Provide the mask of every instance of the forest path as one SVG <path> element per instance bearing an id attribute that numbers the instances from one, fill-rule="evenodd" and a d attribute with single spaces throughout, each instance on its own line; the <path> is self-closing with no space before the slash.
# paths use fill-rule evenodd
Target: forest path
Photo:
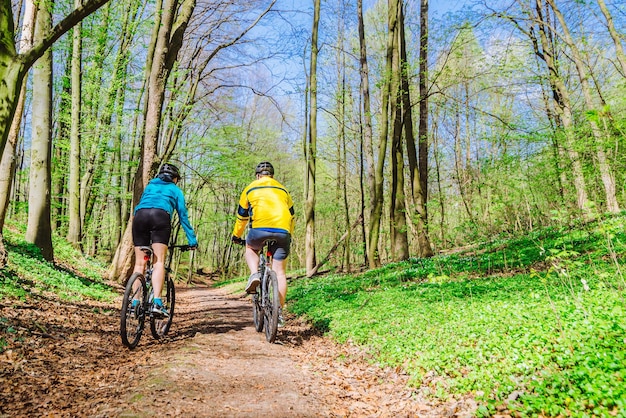
<path id="1" fill-rule="evenodd" d="M 29 416 L 150 417 L 154 416 L 199 417 L 439 417 L 471 416 L 476 406 L 472 400 L 453 401 L 441 404 L 429 402 L 406 386 L 408 377 L 402 373 L 370 364 L 365 353 L 349 345 L 338 345 L 315 333 L 309 326 L 296 318 L 287 317 L 286 327 L 279 329 L 276 345 L 267 343 L 264 334 L 253 329 L 250 299 L 227 289 L 202 286 L 177 289 L 176 313 L 170 335 L 162 341 L 154 341 L 147 331 L 136 349 L 128 351 L 119 340 L 119 312 L 114 305 L 71 303 L 43 299 L 34 303 L 0 306 L 0 331 L 13 333 L 8 349 L 0 355 L 0 417 Z"/>

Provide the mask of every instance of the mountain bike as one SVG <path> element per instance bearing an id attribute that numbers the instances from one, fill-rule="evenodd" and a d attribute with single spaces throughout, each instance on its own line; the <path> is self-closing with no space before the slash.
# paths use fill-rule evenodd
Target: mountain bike
<path id="1" fill-rule="evenodd" d="M 266 340 L 272 344 L 275 340 L 277 333 L 280 310 L 280 304 L 277 275 L 271 268 L 272 254 L 269 249 L 274 241 L 269 240 L 265 242 L 259 253 L 259 260 L 258 271 L 261 276 L 260 283 L 252 295 L 253 315 L 253 319 L 256 331 L 261 332 L 265 329 Z M 235 243 L 245 246 L 245 240 L 240 240 Z"/>
<path id="2" fill-rule="evenodd" d="M 271 241 L 267 241 L 261 249 L 259 256 L 259 265 L 258 272 L 261 274 L 260 283 L 257 287 L 256 292 L 252 294 L 253 316 L 256 332 L 262 332 L 265 327 L 266 340 L 272 344 L 275 340 L 277 333 L 280 310 L 280 304 L 277 275 L 271 268 L 271 263 L 272 255 L 269 249 L 271 245 Z"/>
<path id="3" fill-rule="evenodd" d="M 130 349 L 136 348 L 143 333 L 146 319 L 149 319 L 151 334 L 157 340 L 167 335 L 173 321 L 175 305 L 175 292 L 174 281 L 170 276 L 174 250 L 187 251 L 192 248 L 187 245 L 169 245 L 168 250 L 168 255 L 165 267 L 165 278 L 164 282 L 165 296 L 162 300 L 165 308 L 169 313 L 169 317 L 152 313 L 152 306 L 154 297 L 152 281 L 153 264 L 154 260 L 152 248 L 147 246 L 141 247 L 146 263 L 145 274 L 133 273 L 127 282 L 124 294 L 121 311 L 120 333 L 123 344 Z"/>

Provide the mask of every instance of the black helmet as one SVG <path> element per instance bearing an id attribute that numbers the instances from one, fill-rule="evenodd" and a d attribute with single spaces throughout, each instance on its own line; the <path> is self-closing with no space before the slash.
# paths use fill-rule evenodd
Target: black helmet
<path id="1" fill-rule="evenodd" d="M 180 180 L 180 174 L 179 169 L 175 166 L 169 163 L 164 163 L 161 167 L 159 171 L 159 176 L 164 175 L 171 178 L 172 180 L 175 178 L 179 178 Z"/>
<path id="2" fill-rule="evenodd" d="M 273 176 L 274 174 L 274 168 L 270 162 L 262 162 L 257 165 L 255 172 L 256 175 L 268 175 Z"/>

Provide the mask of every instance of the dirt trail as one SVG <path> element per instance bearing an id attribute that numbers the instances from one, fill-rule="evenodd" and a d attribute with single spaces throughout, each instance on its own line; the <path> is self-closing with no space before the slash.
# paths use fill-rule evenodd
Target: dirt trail
<path id="1" fill-rule="evenodd" d="M 340 346 L 316 334 L 307 324 L 288 316 L 286 326 L 280 329 L 276 344 L 266 343 L 264 334 L 254 330 L 249 299 L 224 289 L 195 287 L 177 289 L 176 313 L 170 335 L 162 341 L 154 341 L 148 332 L 134 351 L 127 350 L 118 339 L 118 307 L 104 304 L 69 304 L 46 299 L 0 307 L 0 337 L 8 338 L 10 348 L 0 355 L 0 417 L 36 416 L 141 417 L 165 416 L 184 417 L 436 417 L 471 416 L 476 405 L 470 400 L 453 401 L 445 404 L 436 404 L 424 400 L 421 394 L 406 388 L 407 376 L 394 370 L 382 369 L 369 363 L 365 354 L 352 346 Z"/>

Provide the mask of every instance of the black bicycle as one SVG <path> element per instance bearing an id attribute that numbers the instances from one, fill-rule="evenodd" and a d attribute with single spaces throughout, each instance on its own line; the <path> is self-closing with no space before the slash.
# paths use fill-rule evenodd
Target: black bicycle
<path id="1" fill-rule="evenodd" d="M 146 263 L 146 274 L 134 273 L 127 282 L 121 309 L 120 333 L 123 344 L 131 349 L 136 347 L 143 333 L 146 319 L 149 319 L 151 334 L 156 340 L 164 337 L 168 332 L 173 321 L 175 305 L 175 291 L 174 282 L 170 275 L 174 250 L 187 251 L 192 248 L 188 245 L 170 245 L 165 268 L 165 278 L 164 282 L 165 296 L 162 300 L 165 308 L 169 313 L 169 317 L 152 313 L 152 306 L 154 297 L 152 281 L 153 263 L 153 252 L 151 247 L 141 247 Z"/>
<path id="2" fill-rule="evenodd" d="M 255 293 L 252 294 L 253 318 L 256 331 L 261 332 L 265 329 L 266 340 L 272 344 L 275 340 L 277 333 L 280 311 L 280 304 L 277 275 L 271 268 L 272 254 L 269 249 L 274 241 L 266 241 L 259 253 L 259 259 L 258 272 L 260 275 L 260 283 L 257 287 Z M 239 239 L 235 243 L 244 246 L 245 240 Z"/>
<path id="3" fill-rule="evenodd" d="M 253 316 L 256 331 L 261 333 L 265 327 L 266 340 L 272 344 L 275 340 L 277 333 L 280 310 L 280 304 L 277 275 L 271 268 L 271 263 L 272 255 L 269 249 L 271 242 L 266 242 L 260 252 L 259 257 L 259 267 L 258 271 L 261 276 L 259 285 L 257 286 L 256 293 L 252 294 Z"/>

